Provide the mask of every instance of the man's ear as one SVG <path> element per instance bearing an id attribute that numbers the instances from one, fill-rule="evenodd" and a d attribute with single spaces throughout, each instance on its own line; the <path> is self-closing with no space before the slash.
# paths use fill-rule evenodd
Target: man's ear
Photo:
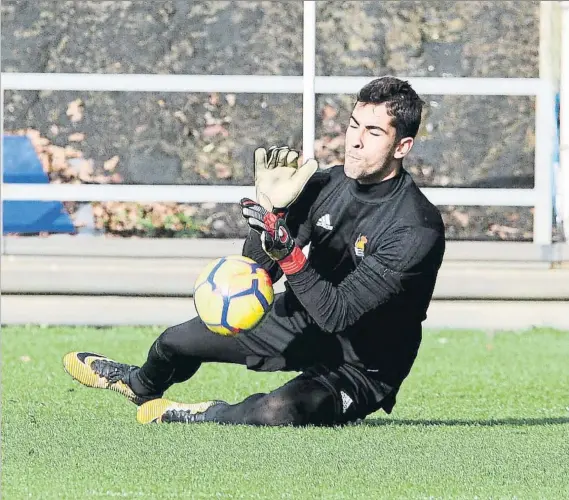
<path id="1" fill-rule="evenodd" d="M 396 146 L 394 154 L 394 158 L 398 159 L 402 159 L 409 153 L 412 148 L 415 140 L 411 137 L 406 137 L 399 140 L 398 144 Z"/>

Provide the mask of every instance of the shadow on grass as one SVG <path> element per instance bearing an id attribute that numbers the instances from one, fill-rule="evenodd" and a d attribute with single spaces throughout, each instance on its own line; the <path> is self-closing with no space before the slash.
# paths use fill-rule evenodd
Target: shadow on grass
<path id="1" fill-rule="evenodd" d="M 465 420 L 453 419 L 446 420 L 408 419 L 371 419 L 362 421 L 360 425 L 375 426 L 427 426 L 431 427 L 478 426 L 490 427 L 499 426 L 527 426 L 558 425 L 569 424 L 569 417 L 560 417 L 556 418 L 542 418 L 538 419 L 528 418 L 516 418 L 475 420 L 463 419 Z"/>

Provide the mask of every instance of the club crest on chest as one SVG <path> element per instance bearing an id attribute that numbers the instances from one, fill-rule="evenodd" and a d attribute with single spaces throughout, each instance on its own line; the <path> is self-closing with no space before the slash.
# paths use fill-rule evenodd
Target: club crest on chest
<path id="1" fill-rule="evenodd" d="M 355 255 L 359 257 L 364 257 L 365 249 L 365 247 L 368 241 L 368 238 L 360 233 L 354 245 L 354 247 Z"/>

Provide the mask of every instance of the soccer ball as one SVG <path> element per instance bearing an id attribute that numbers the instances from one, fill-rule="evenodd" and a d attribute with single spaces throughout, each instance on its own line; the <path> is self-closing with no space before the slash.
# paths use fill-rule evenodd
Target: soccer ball
<path id="1" fill-rule="evenodd" d="M 243 331 L 249 330 L 258 324 L 273 304 L 274 294 L 271 278 L 266 271 L 253 260 L 239 255 L 232 255 L 215 260 L 208 264 L 202 271 L 195 282 L 194 291 L 194 303 L 198 314 L 201 319 L 210 330 L 218 334 L 231 336 Z"/>

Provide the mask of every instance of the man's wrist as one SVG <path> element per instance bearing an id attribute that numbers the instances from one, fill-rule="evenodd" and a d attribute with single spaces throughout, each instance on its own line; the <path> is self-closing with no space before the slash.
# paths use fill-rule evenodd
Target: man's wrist
<path id="1" fill-rule="evenodd" d="M 278 261 L 279 265 L 286 276 L 287 275 L 296 274 L 302 270 L 306 264 L 307 260 L 304 254 L 300 248 L 296 244 L 291 253 L 282 259 Z"/>

